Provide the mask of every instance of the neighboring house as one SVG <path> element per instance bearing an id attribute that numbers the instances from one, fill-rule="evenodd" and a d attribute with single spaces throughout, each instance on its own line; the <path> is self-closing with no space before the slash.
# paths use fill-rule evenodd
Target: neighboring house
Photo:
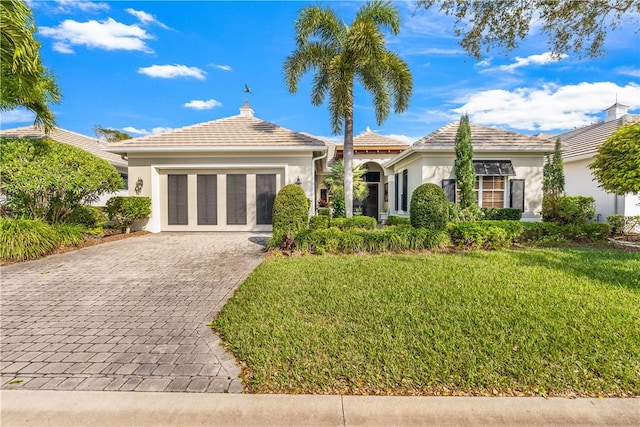
<path id="1" fill-rule="evenodd" d="M 368 197 L 361 202 L 354 201 L 354 208 L 362 207 L 362 214 L 373 217 L 379 220 L 381 212 L 386 212 L 388 208 L 388 170 L 384 168 L 384 164 L 391 158 L 408 149 L 409 144 L 375 133 L 368 128 L 365 132 L 354 137 L 354 166 L 362 165 L 367 171 L 363 177 L 369 191 Z M 334 160 L 343 159 L 343 144 L 328 144 L 330 152 L 328 165 Z M 320 179 L 320 197 L 326 199 L 326 191 Z"/>
<path id="2" fill-rule="evenodd" d="M 592 163 L 597 152 L 597 148 L 621 126 L 628 123 L 640 123 L 640 115 L 627 114 L 628 106 L 616 103 L 607 109 L 604 121 L 567 132 L 558 136 L 564 145 L 563 154 L 565 181 L 565 191 L 566 195 L 589 196 L 595 198 L 596 208 L 596 220 L 604 223 L 609 215 L 618 214 L 629 216 L 640 215 L 639 196 L 630 194 L 623 196 L 619 196 L 606 192 L 599 188 L 588 165 Z"/>
<path id="3" fill-rule="evenodd" d="M 319 161 L 326 157 L 327 146 L 319 139 L 286 129 L 254 117 L 254 110 L 246 103 L 240 109 L 239 115 L 180 128 L 157 134 L 110 144 L 107 150 L 111 152 L 126 155 L 129 163 L 130 191 L 151 197 L 153 211 L 144 229 L 152 232 L 169 231 L 270 231 L 272 227 L 272 208 L 275 195 L 285 185 L 294 183 L 300 185 L 311 200 L 311 210 L 315 208 L 316 171 L 323 169 Z"/>
<path id="4" fill-rule="evenodd" d="M 545 155 L 552 153 L 554 148 L 553 141 L 488 127 L 470 124 L 474 156 L 473 160 L 477 177 L 476 182 L 476 196 L 480 206 L 500 208 L 506 207 L 519 208 L 523 213 L 522 220 L 536 220 L 540 218 L 542 198 L 542 174 Z M 442 186 L 450 201 L 456 200 L 456 189 L 454 163 L 455 159 L 455 139 L 459 123 L 453 122 L 415 142 L 410 148 L 386 162 L 383 166 L 389 170 L 388 186 L 389 190 L 389 213 L 397 215 L 408 215 L 412 192 L 420 185 L 429 182 Z"/>
<path id="5" fill-rule="evenodd" d="M 19 128 L 0 130 L 0 136 L 10 138 L 48 138 L 58 142 L 63 143 L 77 147 L 107 161 L 116 168 L 123 178 L 125 185 L 123 189 L 115 193 L 103 195 L 97 202 L 92 204 L 96 206 L 104 206 L 107 200 L 114 195 L 122 196 L 128 194 L 127 186 L 128 180 L 128 168 L 127 161 L 123 159 L 120 155 L 103 151 L 108 144 L 93 138 L 63 129 L 57 128 L 53 129 L 49 135 L 45 134 L 43 129 L 32 126 L 25 126 Z"/>

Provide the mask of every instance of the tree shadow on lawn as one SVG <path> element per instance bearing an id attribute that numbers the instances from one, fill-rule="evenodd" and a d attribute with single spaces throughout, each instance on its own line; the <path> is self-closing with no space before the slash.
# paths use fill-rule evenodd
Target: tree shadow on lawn
<path id="1" fill-rule="evenodd" d="M 636 291 L 640 291 L 640 253 L 628 252 L 618 250 L 604 249 L 595 250 L 590 248 L 563 248 L 554 250 L 540 249 L 522 250 L 512 251 L 512 258 L 521 264 L 527 266 L 537 265 L 542 267 L 565 271 L 569 270 L 578 276 L 583 276 L 609 286 L 619 286 Z"/>

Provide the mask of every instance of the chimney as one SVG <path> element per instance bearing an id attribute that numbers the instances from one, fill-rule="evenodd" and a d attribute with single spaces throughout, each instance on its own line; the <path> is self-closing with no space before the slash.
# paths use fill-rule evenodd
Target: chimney
<path id="1" fill-rule="evenodd" d="M 243 117 L 253 117 L 254 113 L 254 111 L 249 104 L 248 100 L 246 100 L 244 105 L 240 107 L 240 116 Z"/>
<path id="2" fill-rule="evenodd" d="M 617 103 L 613 105 L 604 111 L 606 111 L 605 122 L 607 122 L 618 119 L 622 117 L 627 114 L 627 110 L 629 106 Z"/>

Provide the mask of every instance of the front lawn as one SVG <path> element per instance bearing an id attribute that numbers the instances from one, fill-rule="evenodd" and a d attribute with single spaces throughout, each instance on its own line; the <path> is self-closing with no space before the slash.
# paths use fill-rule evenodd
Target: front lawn
<path id="1" fill-rule="evenodd" d="M 601 396 L 640 396 L 640 254 L 606 249 L 567 248 L 445 254 L 277 257 L 267 259 L 239 289 L 212 324 L 244 365 L 245 383 L 253 393 L 442 394 Z"/>

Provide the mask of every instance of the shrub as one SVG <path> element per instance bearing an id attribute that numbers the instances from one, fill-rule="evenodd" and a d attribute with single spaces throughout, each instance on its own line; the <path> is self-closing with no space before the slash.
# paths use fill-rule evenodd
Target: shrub
<path id="1" fill-rule="evenodd" d="M 611 233 L 611 228 L 609 224 L 605 223 L 589 223 L 587 224 L 577 225 L 571 224 L 561 227 L 562 236 L 568 240 L 579 242 L 596 242 L 606 240 Z"/>
<path id="2" fill-rule="evenodd" d="M 3 261 L 22 261 L 37 258 L 49 254 L 58 247 L 60 243 L 60 239 L 53 227 L 40 220 L 2 218 L 0 221 L 0 259 Z"/>
<path id="3" fill-rule="evenodd" d="M 488 220 L 509 220 L 518 221 L 522 218 L 522 213 L 520 209 L 514 208 L 481 208 L 482 214 L 483 219 Z"/>
<path id="4" fill-rule="evenodd" d="M 385 224 L 387 226 L 407 225 L 411 225 L 410 218 L 393 215 L 389 215 L 387 220 Z"/>
<path id="5" fill-rule="evenodd" d="M 410 217 L 411 225 L 416 228 L 444 229 L 448 219 L 448 201 L 443 189 L 438 185 L 431 183 L 425 183 L 416 188 L 412 195 L 410 205 Z"/>
<path id="6" fill-rule="evenodd" d="M 511 245 L 518 240 L 523 230 L 522 223 L 509 220 L 496 221 L 490 220 L 484 220 L 486 221 L 450 223 L 448 225 L 447 230 L 453 243 L 457 248 L 472 249 L 478 248 L 495 249 L 507 247 Z"/>
<path id="7" fill-rule="evenodd" d="M 459 209 L 458 205 L 454 202 L 448 202 L 448 217 L 450 222 L 457 222 L 460 220 L 459 217 Z"/>
<path id="8" fill-rule="evenodd" d="M 480 206 L 473 204 L 468 207 L 458 211 L 458 220 L 464 222 L 471 222 L 479 220 L 482 216 L 482 212 Z"/>
<path id="9" fill-rule="evenodd" d="M 447 228 L 451 240 L 455 247 L 460 249 L 461 248 L 469 249 L 481 247 L 487 238 L 486 228 L 476 222 L 461 222 L 457 223 L 450 223 Z"/>
<path id="10" fill-rule="evenodd" d="M 87 234 L 87 230 L 84 225 L 74 224 L 54 224 L 53 227 L 58 236 L 59 243 L 63 246 L 81 246 L 85 239 L 85 235 Z"/>
<path id="11" fill-rule="evenodd" d="M 344 196 L 340 193 L 335 193 L 332 198 L 331 203 L 333 210 L 333 217 L 338 218 L 342 218 L 346 217 Z"/>
<path id="12" fill-rule="evenodd" d="M 518 240 L 520 242 L 526 243 L 527 242 L 541 242 L 551 240 L 562 240 L 561 226 L 551 222 L 522 222 L 523 230 Z"/>
<path id="13" fill-rule="evenodd" d="M 318 216 L 314 216 L 310 218 L 309 223 L 309 229 L 314 230 L 316 230 L 325 229 L 329 227 L 329 216 L 319 215 Z"/>
<path id="14" fill-rule="evenodd" d="M 105 210 L 109 217 L 116 222 L 116 226 L 129 233 L 131 226 L 135 221 L 143 219 L 149 216 L 151 212 L 151 201 L 149 197 L 135 196 L 125 196 L 121 197 L 112 197 L 107 201 Z"/>
<path id="15" fill-rule="evenodd" d="M 87 205 L 78 205 L 65 220 L 66 223 L 84 225 L 88 230 L 97 229 L 102 229 L 107 223 L 107 217 L 103 208 Z"/>
<path id="16" fill-rule="evenodd" d="M 580 225 L 584 224 L 595 217 L 595 201 L 593 197 L 575 196 L 562 196 L 557 199 L 555 209 L 545 208 L 545 204 L 550 202 L 543 202 L 543 220 L 546 222 L 552 222 L 561 225 L 573 224 L 574 225 Z M 545 214 L 545 209 L 547 213 Z"/>
<path id="17" fill-rule="evenodd" d="M 273 210 L 273 231 L 294 232 L 306 228 L 309 220 L 309 201 L 304 191 L 299 185 L 294 184 L 290 184 L 283 187 L 278 193 L 274 201 Z"/>
<path id="18" fill-rule="evenodd" d="M 637 228 L 640 228 L 640 216 L 626 216 L 615 214 L 607 217 L 607 221 L 611 228 L 611 233 L 614 235 L 627 235 L 632 232 Z"/>
<path id="19" fill-rule="evenodd" d="M 346 228 L 359 228 L 371 230 L 375 229 L 377 225 L 377 221 L 375 218 L 367 216 L 355 216 L 346 220 Z"/>
<path id="20" fill-rule="evenodd" d="M 319 207 L 318 210 L 318 215 L 321 215 L 329 217 L 331 216 L 331 209 L 328 207 Z"/>
<path id="21" fill-rule="evenodd" d="M 10 139 L 0 138 L 0 180 L 9 205 L 12 209 L 15 215 L 33 219 L 45 219 L 53 223 L 62 222 L 78 205 L 95 201 L 103 194 L 114 192 L 122 187 L 122 178 L 115 168 L 105 160 L 99 158 L 77 147 L 47 139 Z"/>

